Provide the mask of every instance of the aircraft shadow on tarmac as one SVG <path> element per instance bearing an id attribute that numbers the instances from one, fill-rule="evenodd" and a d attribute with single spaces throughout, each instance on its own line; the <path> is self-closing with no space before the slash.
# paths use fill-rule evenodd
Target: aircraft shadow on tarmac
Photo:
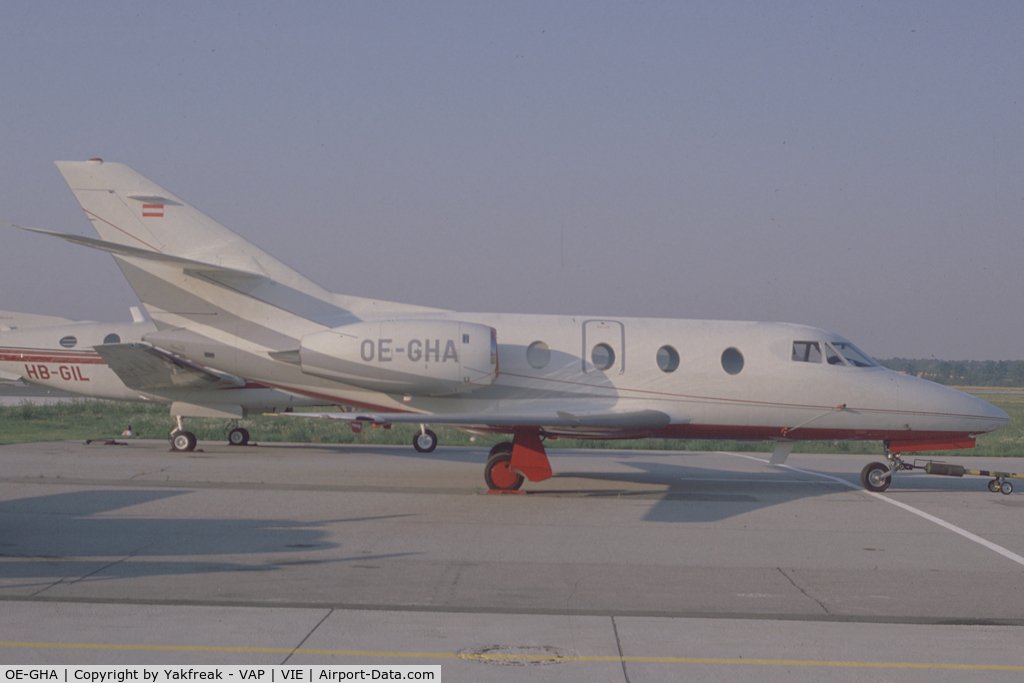
<path id="1" fill-rule="evenodd" d="M 775 468 L 765 472 L 743 472 L 662 462 L 667 455 L 682 460 L 707 454 L 688 451 L 658 451 L 659 462 L 645 461 L 643 451 L 631 452 L 624 456 L 622 451 L 595 449 L 549 450 L 555 473 L 550 481 L 567 484 L 564 488 L 531 491 L 529 482 L 524 487 L 528 495 L 650 499 L 655 502 L 643 519 L 647 521 L 691 523 L 721 520 L 754 510 L 799 499 L 849 492 L 847 488 L 837 483 Z M 418 453 L 405 446 L 374 446 L 374 455 L 465 463 L 479 466 L 487 460 L 489 444 L 478 447 L 441 447 L 430 453 Z M 630 472 L 607 472 L 559 470 L 562 455 L 577 458 L 612 460 L 636 471 Z M 624 488 L 591 488 L 584 484 L 588 482 L 622 482 Z M 326 446 L 348 450 L 354 446 L 348 444 Z"/>
<path id="2" fill-rule="evenodd" d="M 648 462 L 631 459 L 619 461 L 623 465 L 634 468 L 635 472 L 559 472 L 552 478 L 624 483 L 630 487 L 619 490 L 610 489 L 572 490 L 579 495 L 598 497 L 650 498 L 656 501 L 644 517 L 644 521 L 673 522 L 708 522 L 729 518 L 754 510 L 795 500 L 850 491 L 837 483 L 803 478 L 790 472 L 750 473 L 720 470 L 659 462 Z M 637 485 L 650 485 L 651 489 L 637 489 Z"/>
<path id="3" fill-rule="evenodd" d="M 189 493 L 189 491 L 91 490 L 31 497 L 0 502 L 0 588 L 11 588 L 9 579 L 56 578 L 97 580 L 143 576 L 242 571 L 271 571 L 297 562 L 280 555 L 325 550 L 339 547 L 327 540 L 326 525 L 382 519 L 378 517 L 310 522 L 245 518 L 225 519 L 112 517 L 98 516 L 105 513 Z M 202 559 L 207 556 L 264 555 L 266 561 L 251 564 Z M 309 560 L 317 563 L 380 559 L 417 554 L 403 553 L 382 556 L 360 556 Z M 147 558 L 167 558 L 156 561 Z"/>

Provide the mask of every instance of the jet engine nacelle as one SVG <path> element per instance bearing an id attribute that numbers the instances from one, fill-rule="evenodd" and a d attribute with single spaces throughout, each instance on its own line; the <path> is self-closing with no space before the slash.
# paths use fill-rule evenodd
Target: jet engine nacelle
<path id="1" fill-rule="evenodd" d="M 381 392 L 422 396 L 438 396 L 469 392 L 494 382 L 498 374 L 496 333 L 493 328 L 473 323 L 439 320 L 386 320 L 357 323 L 307 335 L 300 340 L 299 359 L 302 372 Z"/>

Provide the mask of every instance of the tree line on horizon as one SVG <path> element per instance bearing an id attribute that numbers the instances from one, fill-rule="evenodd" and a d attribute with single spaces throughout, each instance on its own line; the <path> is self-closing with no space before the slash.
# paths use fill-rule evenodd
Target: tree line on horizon
<path id="1" fill-rule="evenodd" d="M 880 364 L 890 369 L 944 385 L 998 387 L 1024 387 L 1024 361 L 951 361 L 932 359 L 916 359 L 894 358 L 885 360 L 877 360 Z"/>

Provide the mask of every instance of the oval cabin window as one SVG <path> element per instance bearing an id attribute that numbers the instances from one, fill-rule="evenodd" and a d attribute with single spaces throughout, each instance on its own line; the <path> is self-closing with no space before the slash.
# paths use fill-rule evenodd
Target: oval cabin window
<path id="1" fill-rule="evenodd" d="M 602 343 L 595 346 L 592 351 L 592 362 L 595 367 L 600 370 L 606 370 L 612 367 L 615 361 L 615 354 L 613 349 L 607 344 Z"/>
<path id="2" fill-rule="evenodd" d="M 721 358 L 721 362 L 724 370 L 731 375 L 736 375 L 743 369 L 744 363 L 744 358 L 740 351 L 736 348 L 730 347 L 724 351 Z"/>
<path id="3" fill-rule="evenodd" d="M 547 344 L 541 341 L 536 341 L 529 346 L 526 352 L 527 360 L 530 366 L 536 369 L 541 369 L 547 366 L 550 360 L 551 352 Z"/>
<path id="4" fill-rule="evenodd" d="M 669 373 L 674 371 L 678 368 L 680 360 L 678 352 L 672 346 L 666 345 L 659 349 L 656 356 L 657 363 L 660 369 L 664 372 Z"/>

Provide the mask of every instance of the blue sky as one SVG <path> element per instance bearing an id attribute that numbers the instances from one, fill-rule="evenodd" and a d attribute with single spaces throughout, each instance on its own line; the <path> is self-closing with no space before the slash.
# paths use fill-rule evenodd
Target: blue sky
<path id="1" fill-rule="evenodd" d="M 820 326 L 846 336 L 873 355 L 985 360 L 1024 359 L 1024 270 L 1021 266 L 1024 211 L 1024 4 L 1007 2 L 833 3 L 500 3 L 12 2 L 0 4 L 0 221 L 90 235 L 91 229 L 51 161 L 97 157 L 126 163 L 333 291 L 463 310 L 789 321 Z M 124 320 L 136 299 L 109 256 L 9 230 L 0 251 L 0 308 L 99 320 Z"/>

